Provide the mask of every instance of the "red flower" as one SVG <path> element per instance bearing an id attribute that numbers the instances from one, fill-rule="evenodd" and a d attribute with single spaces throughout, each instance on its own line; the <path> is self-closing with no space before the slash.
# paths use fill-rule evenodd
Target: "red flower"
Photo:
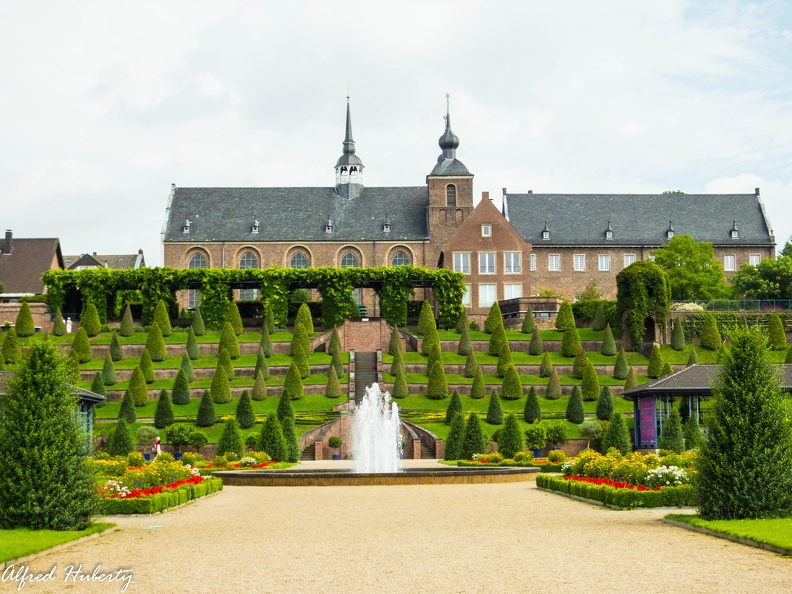
<path id="1" fill-rule="evenodd" d="M 564 477 L 565 480 L 570 480 L 580 482 L 585 482 L 600 485 L 609 486 L 618 489 L 625 489 L 643 491 L 650 491 L 648 490 L 659 491 L 662 487 L 657 487 L 651 488 L 641 485 L 634 485 L 621 481 L 614 481 L 608 478 L 592 477 L 582 477 L 578 475 L 570 476 L 569 475 Z"/>
<path id="2" fill-rule="evenodd" d="M 166 485 L 151 487 L 144 489 L 132 489 L 124 497 L 120 494 L 111 496 L 110 498 L 140 498 L 158 494 L 166 490 L 175 490 L 182 486 L 190 484 L 199 484 L 205 479 L 201 476 L 194 475 L 189 478 L 176 481 Z"/>

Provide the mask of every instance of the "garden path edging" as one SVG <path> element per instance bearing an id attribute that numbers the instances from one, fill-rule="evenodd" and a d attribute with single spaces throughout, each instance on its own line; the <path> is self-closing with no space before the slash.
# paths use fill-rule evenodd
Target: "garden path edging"
<path id="1" fill-rule="evenodd" d="M 756 541 L 741 537 L 731 535 L 706 528 L 692 525 L 672 519 L 662 518 L 663 522 L 676 527 L 687 529 L 698 533 L 715 537 L 731 541 L 735 543 L 750 546 L 786 556 L 792 556 L 792 549 L 787 549 L 773 545 Z"/>
<path id="2" fill-rule="evenodd" d="M 112 526 L 102 531 L 79 538 L 29 555 L 18 558 L 5 561 L 0 564 L 0 570 L 5 570 L 8 566 L 22 563 L 26 563 L 39 557 L 45 555 L 62 550 L 64 548 L 120 530 L 120 526 Z"/>

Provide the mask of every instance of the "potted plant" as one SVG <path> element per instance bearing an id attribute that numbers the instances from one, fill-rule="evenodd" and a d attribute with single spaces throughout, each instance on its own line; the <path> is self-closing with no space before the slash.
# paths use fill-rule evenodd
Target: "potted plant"
<path id="1" fill-rule="evenodd" d="M 150 449 L 154 443 L 155 439 L 159 436 L 158 431 L 153 427 L 144 425 L 139 427 L 136 433 L 137 441 L 138 445 L 146 448 L 143 453 L 144 458 L 146 461 L 150 461 L 151 457 Z"/>
<path id="2" fill-rule="evenodd" d="M 525 432 L 526 438 L 525 447 L 529 450 L 533 450 L 534 457 L 539 457 L 541 454 L 541 450 L 544 446 L 547 438 L 546 428 L 538 422 L 529 425 Z"/>
<path id="3" fill-rule="evenodd" d="M 328 441 L 328 447 L 335 451 L 332 455 L 332 460 L 340 460 L 341 456 L 338 450 L 342 445 L 342 439 L 338 436 L 331 436 Z"/>
<path id="4" fill-rule="evenodd" d="M 182 455 L 182 448 L 190 444 L 190 440 L 192 436 L 193 430 L 187 426 L 181 425 L 171 425 L 166 430 L 167 443 L 174 448 L 174 459 L 179 460 Z"/>

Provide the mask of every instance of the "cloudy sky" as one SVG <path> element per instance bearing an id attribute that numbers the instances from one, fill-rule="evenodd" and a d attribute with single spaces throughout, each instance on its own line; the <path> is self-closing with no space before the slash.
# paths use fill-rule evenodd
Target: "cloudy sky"
<path id="1" fill-rule="evenodd" d="M 780 247 L 792 233 L 792 12 L 785 1 L 582 1 L 570 2 L 442 1 L 358 2 L 72 2 L 2 2 L 0 14 L 0 224 L 19 237 L 60 237 L 63 253 L 131 253 L 143 248 L 148 265 L 161 264 L 159 236 L 170 186 L 328 186 L 334 183 L 333 165 L 341 152 L 346 94 L 350 87 L 355 139 L 369 185 L 421 185 L 437 159 L 446 94 L 450 92 L 453 128 L 461 142 L 457 155 L 475 175 L 475 191 L 500 195 L 503 186 L 514 192 L 651 193 L 677 189 L 689 193 L 731 193 L 760 191 Z"/>

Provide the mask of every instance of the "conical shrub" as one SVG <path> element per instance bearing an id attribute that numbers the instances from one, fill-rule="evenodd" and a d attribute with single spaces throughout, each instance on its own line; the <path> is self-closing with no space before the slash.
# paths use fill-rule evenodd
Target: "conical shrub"
<path id="1" fill-rule="evenodd" d="M 79 363 L 87 363 L 92 358 L 91 345 L 86 332 L 81 326 L 75 334 L 71 348 L 76 353 Z M 14 363 L 21 359 L 21 351 L 19 347 L 15 331 L 12 327 L 6 334 L 3 345 L 3 353 L 6 363 Z M 10 361 L 9 357 L 14 351 L 17 353 Z M 7 344 L 12 342 L 15 343 L 13 345 Z"/>
<path id="2" fill-rule="evenodd" d="M 94 304 L 89 301 L 84 308 L 80 318 L 80 326 L 86 333 L 88 337 L 94 337 L 99 335 L 101 331 L 101 322 L 98 310 Z"/>
<path id="3" fill-rule="evenodd" d="M 245 429 L 253 427 L 255 423 L 255 417 L 250 396 L 248 390 L 243 390 L 242 392 L 236 408 L 236 419 L 240 428 Z"/>
<path id="4" fill-rule="evenodd" d="M 234 377 L 234 369 L 229 355 L 227 350 L 221 349 L 218 359 L 218 368 L 222 367 L 224 370 L 229 381 Z"/>
<path id="5" fill-rule="evenodd" d="M 108 353 L 105 358 L 103 367 L 101 375 L 103 381 L 103 385 L 108 386 L 117 384 L 117 379 L 115 370 L 112 359 Z"/>
<path id="6" fill-rule="evenodd" d="M 15 328 L 18 337 L 27 337 L 32 336 L 35 332 L 35 326 L 30 308 L 27 302 L 22 302 L 15 321 Z"/>
<path id="7" fill-rule="evenodd" d="M 427 377 L 429 375 L 430 371 L 433 367 L 438 362 L 442 364 L 442 356 L 439 343 L 434 343 L 428 353 L 428 357 L 427 362 L 425 368 Z"/>
<path id="8" fill-rule="evenodd" d="M 624 388 L 625 391 L 632 389 L 638 385 L 637 376 L 634 368 L 630 366 L 628 373 L 625 383 Z"/>
<path id="9" fill-rule="evenodd" d="M 152 359 L 147 348 L 144 348 L 140 358 L 139 367 L 147 384 L 153 383 L 156 379 L 152 361 Z"/>
<path id="10" fill-rule="evenodd" d="M 647 369 L 647 377 L 654 378 L 660 377 L 662 372 L 663 362 L 659 346 L 660 345 L 654 344 L 651 353 Z"/>
<path id="11" fill-rule="evenodd" d="M 572 376 L 579 379 L 583 377 L 583 372 L 586 365 L 589 361 L 588 357 L 585 351 L 582 348 L 577 354 L 574 362 L 572 372 Z"/>
<path id="12" fill-rule="evenodd" d="M 572 423 L 580 424 L 585 420 L 583 400 L 582 399 L 581 390 L 579 386 L 573 386 L 572 392 L 568 401 L 565 416 L 566 420 Z"/>
<path id="13" fill-rule="evenodd" d="M 134 324 L 130 306 L 128 303 L 125 307 L 124 315 L 123 314 L 119 331 L 121 336 L 126 337 L 131 337 L 134 333 Z"/>
<path id="14" fill-rule="evenodd" d="M 482 399 L 485 394 L 485 390 L 482 372 L 478 367 L 476 371 L 471 388 L 471 393 L 470 395 L 472 399 Z"/>
<path id="15" fill-rule="evenodd" d="M 340 356 L 343 350 L 337 328 L 333 328 L 328 348 L 328 353 L 332 355 L 333 354 L 337 354 Z"/>
<path id="16" fill-rule="evenodd" d="M 293 363 L 297 365 L 298 370 L 300 371 L 300 375 L 302 379 L 307 379 L 310 375 L 310 369 L 307 357 L 305 352 L 301 346 L 297 346 L 294 353 L 293 358 Z"/>
<path id="17" fill-rule="evenodd" d="M 183 369 L 180 369 L 175 378 L 172 390 L 172 403 L 181 405 L 190 403 L 191 392 L 186 374 Z"/>
<path id="18" fill-rule="evenodd" d="M 608 386 L 603 386 L 600 391 L 596 407 L 596 415 L 599 420 L 609 421 L 613 412 L 613 398 L 610 390 Z"/>
<path id="19" fill-rule="evenodd" d="M 157 324 L 152 324 L 148 329 L 146 348 L 152 360 L 160 362 L 165 360 L 166 356 L 166 349 L 163 337 L 161 333 L 160 328 Z"/>
<path id="20" fill-rule="evenodd" d="M 583 371 L 583 376 L 581 385 L 582 399 L 585 401 L 595 401 L 598 397 L 600 389 L 597 373 L 593 365 L 589 360 Z"/>
<path id="21" fill-rule="evenodd" d="M 542 354 L 544 351 L 543 343 L 540 331 L 537 327 L 532 334 L 531 340 L 529 344 L 529 354 L 534 356 Z"/>
<path id="22" fill-rule="evenodd" d="M 392 393 L 391 395 L 395 398 L 404 398 L 409 395 L 408 386 L 406 379 L 405 374 L 402 369 L 399 369 L 395 377 Z"/>
<path id="23" fill-rule="evenodd" d="M 485 321 L 485 332 L 492 334 L 497 330 L 495 329 L 499 326 L 505 330 L 503 323 L 502 313 L 496 300 L 491 306 Z"/>
<path id="24" fill-rule="evenodd" d="M 686 345 L 684 331 L 681 318 L 676 318 L 673 323 L 672 331 L 671 344 L 672 348 L 677 351 L 683 351 Z"/>
<path id="25" fill-rule="evenodd" d="M 264 400 L 268 395 L 266 381 L 261 372 L 259 371 L 256 375 L 254 382 L 252 393 L 252 399 L 258 401 Z"/>
<path id="26" fill-rule="evenodd" d="M 254 371 L 254 377 L 256 377 L 260 372 L 264 379 L 269 378 L 270 373 L 269 369 L 264 352 L 263 348 L 260 346 L 258 351 L 255 370 Z"/>
<path id="27" fill-rule="evenodd" d="M 461 459 L 469 460 L 472 459 L 474 454 L 479 454 L 486 453 L 488 446 L 487 441 L 480 423 L 478 416 L 474 413 L 470 413 L 465 427 L 464 438 L 461 455 Z"/>
<path id="28" fill-rule="evenodd" d="M 293 360 L 285 377 L 283 390 L 288 396 L 289 400 L 294 400 L 301 399 L 304 394 L 304 389 L 299 369 Z"/>
<path id="29" fill-rule="evenodd" d="M 523 413 L 523 419 L 525 422 L 530 424 L 536 421 L 541 421 L 542 416 L 537 393 L 536 387 L 531 384 Z"/>
<path id="30" fill-rule="evenodd" d="M 122 400 L 119 412 L 119 418 L 124 418 L 127 423 L 131 424 L 136 422 L 136 415 L 135 408 L 130 391 L 126 390 Z"/>
<path id="31" fill-rule="evenodd" d="M 476 359 L 476 355 L 474 350 L 471 350 L 467 357 L 463 373 L 464 377 L 470 378 L 475 377 L 479 369 L 479 366 Z"/>
<path id="32" fill-rule="evenodd" d="M 684 437 L 679 412 L 675 409 L 671 409 L 669 416 L 663 424 L 662 430 L 659 438 L 658 445 L 660 449 L 672 450 L 677 453 L 683 453 L 685 449 Z"/>
<path id="33" fill-rule="evenodd" d="M 691 415 L 683 424 L 683 436 L 686 449 L 691 450 L 699 450 L 703 443 L 703 435 L 698 420 L 695 415 Z"/>
<path id="34" fill-rule="evenodd" d="M 130 393 L 132 401 L 135 406 L 143 406 L 148 402 L 149 398 L 148 390 L 144 376 L 139 366 L 134 368 L 129 382 L 127 391 Z"/>
<path id="35" fill-rule="evenodd" d="M 306 303 L 302 303 L 298 309 L 295 319 L 295 326 L 299 325 L 305 330 L 306 334 L 309 338 L 314 332 L 314 328 L 312 316 L 309 308 Z"/>
<path id="36" fill-rule="evenodd" d="M 518 373 L 513 363 L 506 368 L 502 384 L 503 398 L 506 400 L 517 400 L 522 397 L 522 384 Z"/>
<path id="37" fill-rule="evenodd" d="M 197 427 L 210 427 L 217 421 L 216 417 L 214 405 L 215 402 L 209 391 L 204 390 L 200 402 L 196 420 Z"/>
<path id="38" fill-rule="evenodd" d="M 225 403 L 231 401 L 231 392 L 228 377 L 222 365 L 218 365 L 212 380 L 210 391 L 211 399 L 216 403 Z"/>
<path id="39" fill-rule="evenodd" d="M 551 377 L 554 368 L 550 358 L 550 354 L 547 352 L 545 352 L 540 365 L 539 374 L 540 378 Z"/>
<path id="40" fill-rule="evenodd" d="M 688 360 L 686 366 L 690 366 L 693 365 L 698 364 L 697 352 L 695 346 L 691 346 L 691 348 Z"/>
<path id="41" fill-rule="evenodd" d="M 123 360 L 123 351 L 117 334 L 114 330 L 112 333 L 110 346 L 109 351 L 112 361 L 117 362 Z"/>
<path id="42" fill-rule="evenodd" d="M 63 336 L 66 332 L 66 328 L 65 324 L 60 307 L 57 307 L 54 314 L 53 323 L 53 327 L 52 334 L 55 336 Z"/>
<path id="43" fill-rule="evenodd" d="M 396 376 L 399 371 L 406 372 L 406 367 L 404 363 L 401 351 L 397 351 L 393 358 L 390 371 L 391 375 Z"/>
<path id="44" fill-rule="evenodd" d="M 562 392 L 559 379 L 555 368 L 553 368 L 547 385 L 545 394 L 545 398 L 549 400 L 557 400 L 561 398 Z"/>
<path id="45" fill-rule="evenodd" d="M 14 364 L 22 359 L 22 355 L 15 329 L 11 328 L 5 334 L 3 338 L 2 353 L 5 363 L 10 364 Z M 75 343 L 80 333 L 78 332 L 72 345 L 72 351 L 75 352 L 78 362 L 84 362 L 80 359 L 86 356 L 85 354 L 87 351 L 87 358 L 85 362 L 91 359 L 90 344 L 83 330 L 84 341 L 81 340 L 81 344 L 75 349 Z"/>
<path id="46" fill-rule="evenodd" d="M 244 451 L 244 446 L 239 429 L 241 425 L 234 418 L 230 418 L 225 421 L 222 433 L 218 441 L 216 451 L 216 456 L 225 456 L 230 453 L 233 453 L 241 457 Z"/>
<path id="47" fill-rule="evenodd" d="M 332 398 L 337 398 L 341 396 L 341 389 L 339 381 L 334 367 L 330 366 L 326 388 L 325 396 Z"/>
<path id="48" fill-rule="evenodd" d="M 96 372 L 92 381 L 90 391 L 94 393 L 99 395 L 106 396 L 106 392 L 101 372 Z"/>
<path id="49" fill-rule="evenodd" d="M 625 455 L 632 451 L 632 446 L 628 429 L 620 413 L 614 413 L 606 431 L 602 439 L 602 452 L 606 453 L 611 447 L 615 448 Z"/>
<path id="50" fill-rule="evenodd" d="M 605 328 L 605 335 L 603 340 L 601 349 L 601 353 L 606 356 L 611 356 L 616 355 L 617 351 L 615 342 L 612 333 L 611 329 L 608 323 Z"/>
<path id="51" fill-rule="evenodd" d="M 524 443 L 517 418 L 513 413 L 506 416 L 504 426 L 500 434 L 498 441 L 498 451 L 507 459 L 513 459 L 516 453 L 523 450 Z"/>
<path id="52" fill-rule="evenodd" d="M 119 418 L 114 429 L 112 429 L 107 441 L 107 452 L 112 456 L 127 456 L 134 448 L 131 432 L 124 418 Z"/>
<path id="53" fill-rule="evenodd" d="M 298 439 L 295 430 L 295 423 L 294 419 L 290 417 L 287 417 L 281 422 L 284 440 L 286 446 L 285 451 L 286 461 L 292 463 L 298 462 L 300 458 L 300 448 Z"/>
<path id="54" fill-rule="evenodd" d="M 769 316 L 768 324 L 768 345 L 771 350 L 784 350 L 787 346 L 786 333 L 785 333 L 783 320 L 778 314 Z M 31 318 L 31 326 L 32 324 L 32 316 Z"/>
<path id="55" fill-rule="evenodd" d="M 460 413 L 454 414 L 449 424 L 449 431 L 445 445 L 445 453 L 444 458 L 447 460 L 456 460 L 461 459 L 465 432 L 465 423 L 463 415 Z"/>
<path id="56" fill-rule="evenodd" d="M 185 377 L 187 378 L 188 382 L 192 382 L 195 378 L 194 371 L 191 361 L 187 353 L 185 352 L 182 357 L 180 365 L 180 370 L 184 372 Z"/>
<path id="57" fill-rule="evenodd" d="M 165 389 L 161 389 L 159 394 L 157 407 L 155 412 L 154 423 L 154 427 L 161 429 L 166 427 L 174 423 L 174 415 L 172 406 L 171 397 Z"/>
<path id="58" fill-rule="evenodd" d="M 427 394 L 428 398 L 435 400 L 445 399 L 448 395 L 448 388 L 443 365 L 441 361 L 436 361 L 429 372 L 429 378 L 427 386 Z"/>
<path id="59" fill-rule="evenodd" d="M 507 368 L 510 366 L 513 366 L 513 361 L 510 349 L 507 342 L 505 343 L 500 353 L 496 369 L 497 377 L 503 378 Z"/>
<path id="60" fill-rule="evenodd" d="M 169 315 L 164 300 L 159 300 L 155 309 L 154 316 L 154 322 L 159 328 L 163 337 L 167 337 L 171 335 L 172 331 Z"/>
<path id="61" fill-rule="evenodd" d="M 592 323 L 592 329 L 596 331 L 600 331 L 606 328 L 607 323 L 604 312 L 604 306 L 601 300 L 597 305 L 594 317 Z"/>
<path id="62" fill-rule="evenodd" d="M 193 327 L 188 328 L 188 335 L 186 347 L 186 351 L 188 356 L 191 360 L 195 360 L 199 359 L 201 355 L 200 350 Z"/>
<path id="63" fill-rule="evenodd" d="M 562 337 L 561 352 L 564 357 L 574 357 L 583 348 L 580 340 L 578 331 L 574 324 L 572 324 L 565 329 Z"/>
<path id="64" fill-rule="evenodd" d="M 196 336 L 204 336 L 206 333 L 205 324 L 200 310 L 200 306 L 197 306 L 194 311 L 191 323 L 191 327 L 193 331 Z"/>
<path id="65" fill-rule="evenodd" d="M 468 327 L 466 324 L 462 328 L 460 339 L 457 348 L 457 353 L 461 355 L 468 355 L 472 350 Z"/>
<path id="66" fill-rule="evenodd" d="M 262 329 L 262 337 L 260 343 L 260 347 L 267 358 L 271 357 L 273 353 L 273 349 L 270 334 L 265 323 Z"/>
<path id="67" fill-rule="evenodd" d="M 463 328 L 468 327 L 469 329 L 469 323 L 466 311 L 463 310 L 458 317 L 455 329 L 456 333 L 461 335 L 463 331 Z"/>
<path id="68" fill-rule="evenodd" d="M 715 318 L 712 314 L 704 314 L 704 322 L 700 334 L 700 343 L 703 348 L 714 351 L 718 349 L 722 344 L 722 340 Z"/>
<path id="69" fill-rule="evenodd" d="M 388 349 L 389 354 L 395 357 L 398 352 L 399 354 L 402 350 L 401 337 L 397 326 L 393 326 L 390 337 Z"/>
<path id="70" fill-rule="evenodd" d="M 622 380 L 626 379 L 629 369 L 629 368 L 626 354 L 622 346 L 620 349 L 614 366 L 613 375 L 614 378 Z"/>
<path id="71" fill-rule="evenodd" d="M 447 408 L 446 413 L 445 423 L 450 424 L 452 417 L 456 414 L 462 414 L 463 412 L 460 395 L 458 391 L 454 390 L 451 397 L 449 404 Z"/>
<path id="72" fill-rule="evenodd" d="M 268 302 L 265 311 L 265 315 L 264 322 L 270 335 L 275 332 L 275 328 L 274 312 L 272 306 Z"/>
<path id="73" fill-rule="evenodd" d="M 556 329 L 563 331 L 570 327 L 575 327 L 575 320 L 571 305 L 568 301 L 564 300 L 561 305 L 558 312 L 555 323 Z"/>
<path id="74" fill-rule="evenodd" d="M 287 456 L 287 445 L 284 438 L 281 424 L 276 415 L 270 414 L 263 425 L 259 439 L 258 449 L 267 453 L 273 461 L 285 461 Z"/>
<path id="75" fill-rule="evenodd" d="M 508 346 L 504 328 L 502 322 L 500 325 L 496 325 L 490 337 L 488 348 L 488 354 L 495 356 L 499 356 L 501 351 L 504 347 L 504 345 Z"/>
<path id="76" fill-rule="evenodd" d="M 231 300 L 224 321 L 229 323 L 237 337 L 243 333 L 243 326 L 240 314 L 236 301 Z"/>
<path id="77" fill-rule="evenodd" d="M 295 418 L 295 412 L 288 394 L 284 391 L 279 399 L 279 403 L 277 409 L 277 417 L 280 422 L 287 417 Z"/>
<path id="78" fill-rule="evenodd" d="M 669 362 L 664 362 L 662 368 L 661 373 L 661 377 L 664 376 L 669 375 L 673 373 L 673 370 Z"/>
<path id="79" fill-rule="evenodd" d="M 218 348 L 218 355 L 225 349 L 232 360 L 239 358 L 240 354 L 237 338 L 233 328 L 230 323 L 225 322 L 223 328 Z"/>
<path id="80" fill-rule="evenodd" d="M 528 306 L 521 328 L 521 333 L 526 334 L 533 334 L 536 330 L 536 326 L 534 316 L 531 308 Z"/>

